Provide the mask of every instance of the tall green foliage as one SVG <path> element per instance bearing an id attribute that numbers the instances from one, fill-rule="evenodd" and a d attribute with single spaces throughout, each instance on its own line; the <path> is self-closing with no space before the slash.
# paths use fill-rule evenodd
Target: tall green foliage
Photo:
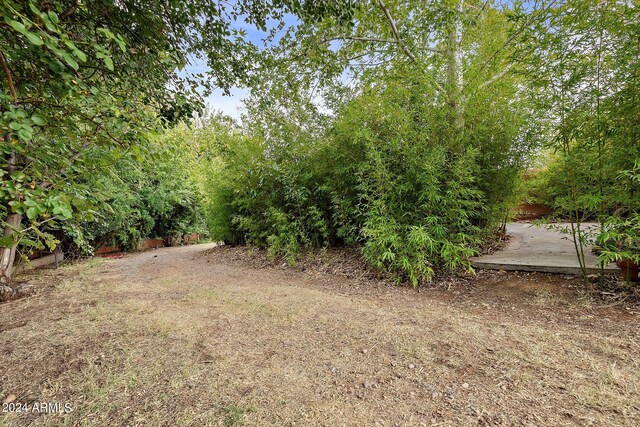
<path id="1" fill-rule="evenodd" d="M 75 245 L 84 252 L 91 252 L 96 246 L 113 245 L 134 250 L 142 237 L 170 238 L 192 233 L 204 233 L 203 196 L 193 172 L 194 155 L 187 137 L 192 133 L 186 126 L 182 125 L 169 131 L 161 137 L 152 138 L 147 148 L 153 155 L 141 159 L 125 154 L 113 167 L 87 178 L 83 185 L 90 187 L 92 194 L 92 208 L 62 224 L 63 230 L 70 239 L 69 244 Z"/>
<path id="2" fill-rule="evenodd" d="M 636 185 L 620 172 L 633 169 L 634 163 L 640 156 L 638 121 L 640 110 L 638 106 L 638 83 L 640 64 L 640 47 L 637 42 L 640 29 L 638 24 L 639 10 L 633 3 L 602 2 L 595 5 L 589 1 L 573 0 L 563 3 L 549 11 L 548 20 L 528 30 L 521 47 L 522 60 L 527 66 L 530 86 L 544 89 L 535 92 L 539 108 L 547 110 L 552 132 L 548 145 L 558 153 L 549 171 L 548 195 L 555 208 L 567 215 L 576 214 L 583 218 L 598 219 L 617 212 L 637 210 L 640 205 Z"/>
<path id="3" fill-rule="evenodd" d="M 478 173 L 477 152 L 474 148 L 448 143 L 446 136 L 448 129 L 441 110 L 423 102 L 416 102 L 416 93 L 421 99 L 425 89 L 418 84 L 409 84 L 404 79 L 395 82 L 390 81 L 382 91 L 373 90 L 347 105 L 337 119 L 332 149 L 336 152 L 345 151 L 358 154 L 349 169 L 356 169 L 351 183 L 357 191 L 340 204 L 360 208 L 360 223 L 356 224 L 354 240 L 362 242 L 364 255 L 376 267 L 391 270 L 405 275 L 415 284 L 432 276 L 434 267 L 444 267 L 452 270 L 468 265 L 466 261 L 480 242 L 480 227 L 482 220 L 483 195 L 474 181 Z M 351 171 L 344 170 L 336 181 L 347 179 Z"/>
<path id="4" fill-rule="evenodd" d="M 249 103 L 242 133 L 220 152 L 207 192 L 225 206 L 211 212 L 210 222 L 224 226 L 220 238 L 266 246 L 274 254 L 284 254 L 292 261 L 304 248 L 346 245 L 361 247 L 364 257 L 377 268 L 393 272 L 398 279 L 408 279 L 415 285 L 431 279 L 436 271 L 470 268 L 468 259 L 504 220 L 512 201 L 517 177 L 535 143 L 529 119 L 533 115 L 520 94 L 521 79 L 509 71 L 515 67 L 507 63 L 511 50 L 502 46 L 509 38 L 507 14 L 494 7 L 481 8 L 479 2 L 376 2 L 360 5 L 350 26 L 340 26 L 328 21 L 301 28 L 282 40 L 272 62 L 281 72 L 265 76 Z M 353 77 L 352 84 L 345 84 L 344 75 Z M 353 58 L 366 58 L 354 65 Z"/>
<path id="5" fill-rule="evenodd" d="M 548 203 L 554 207 L 558 215 L 572 221 L 569 231 L 573 237 L 577 253 L 586 276 L 584 261 L 585 244 L 592 243 L 595 238 L 580 225 L 583 220 L 598 220 L 603 226 L 613 215 L 621 223 L 637 214 L 640 208 L 637 182 L 633 181 L 631 172 L 640 158 L 640 107 L 639 101 L 640 53 L 640 10 L 635 2 L 604 1 L 595 3 L 583 0 L 571 0 L 559 3 L 547 11 L 546 19 L 526 28 L 519 40 L 519 58 L 525 69 L 537 103 L 536 107 L 547 112 L 550 135 L 547 146 L 557 153 L 546 173 L 546 184 L 544 188 Z"/>
<path id="6" fill-rule="evenodd" d="M 215 161 L 207 193 L 214 196 L 219 206 L 209 212 L 213 237 L 237 243 L 246 242 L 268 247 L 272 254 L 283 254 L 292 262 L 304 248 L 344 245 L 360 247 L 366 259 L 377 268 L 393 272 L 398 279 L 408 279 L 415 285 L 431 279 L 437 270 L 456 270 L 469 267 L 468 259 L 500 223 L 511 191 L 523 159 L 511 145 L 521 134 L 516 122 L 504 130 L 494 124 L 506 119 L 492 115 L 473 119 L 476 132 L 470 131 L 459 139 L 452 139 L 447 110 L 436 103 L 425 102 L 432 88 L 418 76 L 399 72 L 384 81 L 363 85 L 361 94 L 344 104 L 321 132 L 315 132 L 315 125 L 326 123 L 326 117 L 306 117 L 311 123 L 291 119 L 295 114 L 279 118 L 277 126 L 268 126 L 268 131 L 256 132 L 257 125 L 248 115 L 249 131 L 230 140 Z"/>

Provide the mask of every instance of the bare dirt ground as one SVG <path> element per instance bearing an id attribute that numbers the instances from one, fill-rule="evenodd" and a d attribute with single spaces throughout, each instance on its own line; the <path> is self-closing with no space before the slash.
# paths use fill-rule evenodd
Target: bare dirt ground
<path id="1" fill-rule="evenodd" d="M 71 403 L 71 413 L 0 413 L 0 425 L 157 426 L 575 426 L 640 426 L 640 335 L 638 314 L 628 307 L 605 307 L 579 296 L 577 281 L 541 274 L 485 273 L 447 288 L 415 290 L 312 266 L 294 269 L 265 267 L 244 249 L 200 245 L 128 255 L 122 259 L 89 261 L 55 270 L 45 270 L 28 278 L 41 289 L 36 295 L 0 305 L 0 400 L 33 408 L 35 403 Z"/>

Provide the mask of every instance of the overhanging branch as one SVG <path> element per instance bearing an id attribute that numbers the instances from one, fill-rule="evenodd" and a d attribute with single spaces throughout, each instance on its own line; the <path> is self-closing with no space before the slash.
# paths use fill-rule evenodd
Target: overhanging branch
<path id="1" fill-rule="evenodd" d="M 16 92 L 11 73 L 6 62 L 6 58 L 3 52 L 1 50 L 0 53 L 0 61 L 1 63 L 7 78 L 8 85 L 15 104 L 19 103 L 18 102 L 17 96 Z"/>
<path id="2" fill-rule="evenodd" d="M 378 0 L 377 2 L 379 7 L 381 8 L 386 18 L 390 25 L 392 32 L 397 43 L 402 49 L 405 54 L 415 63 L 418 63 L 417 59 L 415 56 L 403 41 L 400 34 L 396 23 L 391 14 L 389 10 L 385 5 L 383 0 Z"/>

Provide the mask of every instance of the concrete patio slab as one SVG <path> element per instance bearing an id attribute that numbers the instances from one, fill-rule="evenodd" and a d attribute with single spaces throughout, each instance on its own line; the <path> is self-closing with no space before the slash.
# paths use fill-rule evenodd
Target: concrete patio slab
<path id="1" fill-rule="evenodd" d="M 549 230 L 539 226 L 534 226 L 527 223 L 509 223 L 507 227 L 507 233 L 512 237 L 505 248 L 492 254 L 471 258 L 473 266 L 480 269 L 511 270 L 546 272 L 579 275 L 581 271 L 573 243 L 570 236 L 566 236 L 555 230 Z M 601 270 L 596 265 L 597 257 L 591 252 L 590 247 L 585 247 L 585 256 L 588 273 L 597 273 Z M 614 273 L 618 271 L 616 265 L 610 265 L 604 270 Z M 598 224 L 582 224 L 593 229 Z"/>

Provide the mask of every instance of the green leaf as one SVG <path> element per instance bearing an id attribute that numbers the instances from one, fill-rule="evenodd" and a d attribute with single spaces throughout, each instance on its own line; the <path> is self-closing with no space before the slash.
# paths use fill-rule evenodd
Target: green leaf
<path id="1" fill-rule="evenodd" d="M 106 65 L 109 70 L 113 71 L 113 62 L 110 57 L 106 54 L 102 52 L 95 53 L 97 57 L 102 59 Z"/>
<path id="2" fill-rule="evenodd" d="M 59 33 L 58 28 L 49 20 L 44 20 L 45 25 L 47 29 L 51 32 L 55 33 Z"/>
<path id="3" fill-rule="evenodd" d="M 45 119 L 38 115 L 34 115 L 36 114 L 32 115 L 31 119 L 35 125 L 40 126 L 44 126 L 46 123 Z"/>
<path id="4" fill-rule="evenodd" d="M 29 208 L 28 208 L 26 212 L 28 219 L 32 220 L 38 217 L 39 213 L 37 207 L 33 206 Z"/>
<path id="5" fill-rule="evenodd" d="M 109 39 L 116 39 L 114 33 L 107 28 L 98 28 L 98 31 L 103 34 L 103 35 Z"/>
<path id="6" fill-rule="evenodd" d="M 18 21 L 13 20 L 6 18 L 6 20 L 10 26 L 20 33 L 25 34 L 28 32 L 24 24 Z"/>
<path id="7" fill-rule="evenodd" d="M 66 208 L 62 208 L 61 211 L 63 217 L 67 219 L 68 219 L 72 217 L 72 212 L 71 210 Z"/>
<path id="8" fill-rule="evenodd" d="M 125 43 L 119 35 L 116 41 L 119 47 L 123 53 L 126 52 L 126 45 Z"/>
<path id="9" fill-rule="evenodd" d="M 58 24 L 59 20 L 58 15 L 51 11 L 49 11 L 48 14 L 49 17 L 53 23 Z"/>
<path id="10" fill-rule="evenodd" d="M 42 243 L 35 241 L 30 239 L 22 238 L 19 243 L 20 243 L 20 246 L 27 247 L 42 247 Z"/>
<path id="11" fill-rule="evenodd" d="M 22 202 L 13 200 L 15 201 L 10 201 L 9 204 L 12 208 L 13 213 L 22 214 L 24 213 L 24 207 Z"/>
<path id="12" fill-rule="evenodd" d="M 7 247 L 12 247 L 15 243 L 14 239 L 12 235 L 8 235 L 0 238 L 0 247 L 9 248 Z"/>
<path id="13" fill-rule="evenodd" d="M 105 64 L 110 71 L 114 71 L 114 65 L 112 59 L 108 56 L 103 57 Z"/>
<path id="14" fill-rule="evenodd" d="M 32 32 L 28 32 L 25 34 L 28 40 L 33 44 L 37 46 L 40 46 L 44 44 L 43 40 L 42 39 L 38 34 Z"/>
<path id="15" fill-rule="evenodd" d="M 74 70 L 78 70 L 79 66 L 78 64 L 70 53 L 66 51 L 61 51 L 60 54 L 68 65 L 70 65 Z"/>
<path id="16" fill-rule="evenodd" d="M 78 49 L 75 49 L 73 52 L 76 57 L 82 62 L 86 62 L 87 61 L 87 57 L 85 53 Z"/>
<path id="17" fill-rule="evenodd" d="M 17 133 L 20 138 L 26 141 L 27 141 L 31 140 L 32 136 L 32 130 L 29 128 L 21 128 Z"/>
<path id="18" fill-rule="evenodd" d="M 39 35 L 28 30 L 25 25 L 21 22 L 7 18 L 4 20 L 13 28 L 17 31 L 26 36 L 29 41 L 33 44 L 39 46 L 44 43 L 42 39 Z"/>
<path id="19" fill-rule="evenodd" d="M 29 6 L 30 8 L 34 14 L 39 15 L 40 15 L 41 12 L 40 11 L 37 7 L 36 5 L 31 2 L 30 1 Z"/>

